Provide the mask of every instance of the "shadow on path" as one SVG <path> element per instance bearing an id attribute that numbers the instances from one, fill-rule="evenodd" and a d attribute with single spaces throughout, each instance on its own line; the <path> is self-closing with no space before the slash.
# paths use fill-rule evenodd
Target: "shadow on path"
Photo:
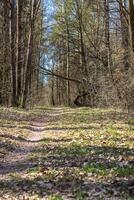
<path id="1" fill-rule="evenodd" d="M 26 139 L 20 136 L 17 137 L 5 134 L 4 135 L 0 135 L 0 137 L 7 139 L 9 139 L 21 142 L 37 143 L 40 142 L 68 142 L 72 140 L 70 139 L 57 139 L 47 138 L 49 137 L 45 138 L 45 137 L 39 140 L 34 140 Z"/>

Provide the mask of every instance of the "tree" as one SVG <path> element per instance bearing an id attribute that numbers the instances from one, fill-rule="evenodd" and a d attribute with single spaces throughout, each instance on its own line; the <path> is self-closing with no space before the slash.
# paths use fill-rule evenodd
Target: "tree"
<path id="1" fill-rule="evenodd" d="M 129 14 L 130 18 L 129 16 L 130 20 L 129 18 L 130 22 L 130 30 L 131 44 L 132 51 L 134 52 L 134 4 L 133 0 L 129 0 Z"/>

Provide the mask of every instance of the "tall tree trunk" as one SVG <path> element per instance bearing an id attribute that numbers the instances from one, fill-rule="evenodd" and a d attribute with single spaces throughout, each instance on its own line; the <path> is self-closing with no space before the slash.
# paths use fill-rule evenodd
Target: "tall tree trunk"
<path id="1" fill-rule="evenodd" d="M 68 23 L 66 20 L 66 43 L 67 53 L 66 57 L 67 71 L 67 78 L 71 77 L 70 76 L 70 50 L 69 35 L 69 30 Z M 70 95 L 70 82 L 71 81 L 67 80 L 67 105 L 69 106 L 71 102 Z"/>
<path id="2" fill-rule="evenodd" d="M 133 53 L 134 51 L 134 1 L 133 0 L 129 0 L 129 8 L 130 22 L 130 30 L 131 42 L 131 46 Z"/>
<path id="3" fill-rule="evenodd" d="M 89 88 L 89 81 L 88 70 L 87 66 L 86 53 L 84 43 L 83 26 L 83 15 L 82 4 L 84 3 L 77 0 L 75 0 L 77 9 L 77 15 L 79 28 L 78 32 L 79 31 L 80 48 L 80 61 L 81 71 L 82 79 L 82 83 L 79 90 L 80 91 L 80 95 L 84 94 L 82 93 L 87 93 Z M 83 105 L 86 104 L 87 104 L 87 97 L 85 96 L 83 96 Z"/>
<path id="4" fill-rule="evenodd" d="M 17 42 L 17 63 L 16 61 L 17 67 L 17 101 L 20 106 L 21 101 L 22 89 L 22 77 L 23 79 L 22 75 L 23 59 L 23 32 L 22 27 L 23 29 L 22 24 L 22 15 L 23 1 L 21 1 L 17 0 L 17 37 L 16 35 L 17 39 L 16 38 Z"/>
<path id="5" fill-rule="evenodd" d="M 117 84 L 115 83 L 113 71 L 112 65 L 113 67 L 112 55 L 110 43 L 110 15 L 109 4 L 109 0 L 104 0 L 104 9 L 105 17 L 104 15 L 105 19 L 105 42 L 107 53 L 107 65 L 108 69 L 111 79 L 113 85 L 117 92 L 118 99 L 121 100 L 121 94 Z"/>
<path id="6" fill-rule="evenodd" d="M 16 4 L 15 0 L 11 0 L 10 18 L 11 19 L 10 24 L 10 36 L 11 52 L 11 69 L 12 85 L 12 106 L 17 106 L 17 93 L 16 78 Z"/>
<path id="7" fill-rule="evenodd" d="M 10 35 L 9 37 L 10 33 L 10 27 L 9 10 L 9 6 L 7 2 L 8 1 L 4 1 L 4 58 L 3 75 L 3 87 L 4 91 L 2 95 L 3 97 L 3 102 L 2 102 L 3 104 L 8 106 L 10 97 L 9 98 L 10 88 L 10 83 L 9 85 L 10 81 Z"/>
<path id="8" fill-rule="evenodd" d="M 51 85 L 51 97 L 52 105 L 55 106 L 54 92 L 54 80 L 55 80 L 52 76 Z"/>
<path id="9" fill-rule="evenodd" d="M 128 9 L 126 7 L 126 0 L 121 0 L 120 3 L 120 15 L 121 25 L 122 41 L 122 46 L 124 50 L 124 56 L 123 60 L 124 64 L 124 69 L 127 70 L 128 70 L 128 69 L 130 65 L 130 59 L 129 44 L 129 39 L 130 41 L 129 34 L 129 30 L 128 25 L 126 19 L 126 10 L 124 9 Z"/>
<path id="10" fill-rule="evenodd" d="M 26 107 L 26 103 L 28 95 L 29 89 L 31 89 L 32 77 L 33 70 L 32 67 L 32 56 L 33 56 L 34 36 L 35 22 L 36 16 L 38 12 L 38 10 L 40 6 L 41 0 L 31 0 L 30 7 L 30 24 L 29 33 L 27 49 L 27 53 L 25 67 L 24 87 L 23 94 L 23 98 L 22 107 L 24 108 Z"/>
<path id="11" fill-rule="evenodd" d="M 25 75 L 24 79 L 25 77 L 24 85 L 23 98 L 22 107 L 25 108 L 26 106 L 26 102 L 28 95 L 28 91 L 30 80 L 31 82 L 30 78 L 31 74 L 30 76 L 31 65 L 32 57 L 33 41 L 33 37 L 34 25 L 34 5 L 35 1 L 33 0 L 31 0 L 31 4 L 30 11 L 31 11 L 30 18 L 30 26 L 29 35 L 27 49 L 27 55 L 25 67 Z"/>
<path id="12" fill-rule="evenodd" d="M 68 21 L 69 23 L 68 16 L 68 11 L 67 13 L 68 9 L 68 5 L 66 0 L 64 6 L 65 21 L 66 27 L 66 52 L 67 50 L 66 55 L 66 70 L 67 78 L 71 77 L 70 76 L 70 40 L 69 42 L 70 38 L 69 24 Z M 70 82 L 69 80 L 65 81 L 67 82 L 66 86 L 67 94 L 67 105 L 69 106 L 71 104 L 70 91 Z"/>

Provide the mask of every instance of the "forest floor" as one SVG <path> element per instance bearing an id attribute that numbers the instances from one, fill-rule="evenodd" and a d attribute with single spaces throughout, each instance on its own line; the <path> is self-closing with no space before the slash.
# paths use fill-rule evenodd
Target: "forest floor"
<path id="1" fill-rule="evenodd" d="M 119 110 L 111 109 L 68 108 L 66 107 L 53 108 L 49 107 L 36 107 L 29 111 L 25 111 L 20 109 L 6 108 L 1 107 L 0 110 L 0 200 L 8 199 L 9 200 L 38 200 L 42 199 L 49 200 L 109 200 L 130 200 L 134 199 L 134 116 L 130 115 Z"/>

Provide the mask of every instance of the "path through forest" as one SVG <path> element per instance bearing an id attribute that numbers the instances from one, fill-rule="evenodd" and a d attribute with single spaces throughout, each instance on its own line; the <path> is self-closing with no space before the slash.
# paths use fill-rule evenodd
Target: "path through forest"
<path id="1" fill-rule="evenodd" d="M 10 172 L 16 173 L 20 173 L 20 169 L 21 171 L 26 168 L 34 167 L 34 163 L 32 163 L 28 161 L 28 157 L 31 156 L 32 151 L 38 146 L 39 141 L 43 139 L 44 137 L 44 131 L 43 133 L 44 128 L 42 123 L 33 123 L 32 127 L 31 125 L 32 130 L 30 134 L 24 139 L 25 138 L 20 138 L 19 144 L 19 148 L 15 149 L 12 153 L 10 153 L 6 156 L 4 158 L 3 162 L 0 166 L 0 180 L 4 180 L 8 179 L 10 175 L 9 176 L 8 172 L 12 173 Z M 26 162 L 22 162 L 25 160 L 26 160 Z"/>
<path id="2" fill-rule="evenodd" d="M 41 118 L 40 117 L 36 119 L 38 121 L 30 121 L 30 123 L 28 127 L 24 127 L 24 129 L 26 128 L 30 130 L 30 133 L 25 137 L 18 136 L 18 137 L 11 139 L 15 139 L 18 140 L 19 148 L 16 149 L 5 156 L 0 166 L 0 180 L 5 180 L 9 178 L 10 176 L 9 171 L 11 174 L 11 172 L 20 174 L 20 171 L 23 171 L 23 168 L 29 168 L 33 167 L 38 164 L 37 163 L 35 164 L 31 162 L 29 162 L 28 158 L 29 158 L 34 150 L 38 147 L 39 143 L 43 141 L 45 134 L 45 133 L 47 130 L 45 132 L 45 123 L 52 121 L 54 121 L 54 117 L 58 116 L 63 113 L 61 108 L 57 108 L 50 114 L 47 113 L 47 117 Z M 23 161 L 25 160 L 26 162 Z"/>
<path id="3" fill-rule="evenodd" d="M 133 133 L 133 118 L 126 113 L 109 109 L 65 108 L 66 107 L 54 108 L 37 107 L 30 111 L 26 111 L 10 109 L 5 110 L 1 108 L 0 121 L 0 141 L 1 146 L 0 150 L 1 154 L 0 159 L 0 199 L 28 199 L 69 200 L 74 199 L 79 200 L 102 199 L 121 200 L 133 199 L 134 195 L 133 180 L 134 171 L 133 158 L 134 160 Z"/>

